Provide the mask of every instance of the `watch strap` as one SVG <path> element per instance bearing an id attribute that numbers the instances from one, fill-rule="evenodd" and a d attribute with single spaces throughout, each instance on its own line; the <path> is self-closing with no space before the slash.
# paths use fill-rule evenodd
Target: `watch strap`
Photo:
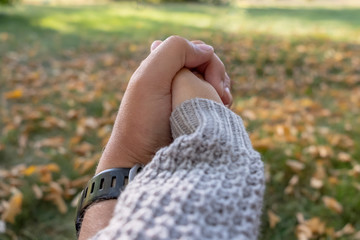
<path id="1" fill-rule="evenodd" d="M 90 180 L 85 188 L 81 193 L 76 212 L 75 224 L 77 236 L 79 235 L 80 230 L 82 222 L 86 209 L 92 204 L 99 201 L 111 199 L 117 199 L 122 191 L 129 181 L 132 181 L 138 172 L 141 171 L 141 166 L 137 164 L 132 168 L 114 168 L 105 170 L 101 172 L 96 175 Z"/>

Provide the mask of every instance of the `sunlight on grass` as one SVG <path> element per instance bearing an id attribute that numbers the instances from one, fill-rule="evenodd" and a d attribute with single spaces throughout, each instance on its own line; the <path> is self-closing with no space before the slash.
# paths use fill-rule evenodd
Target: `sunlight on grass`
<path id="1" fill-rule="evenodd" d="M 171 5 L 170 9 L 162 6 L 144 5 L 139 6 L 129 3 L 121 3 L 102 6 L 97 9 L 89 7 L 84 9 L 70 8 L 63 8 L 59 11 L 56 11 L 56 7 L 46 7 L 53 11 L 57 12 L 53 14 L 40 14 L 40 18 L 38 22 L 39 26 L 61 32 L 76 34 L 90 34 L 95 31 L 102 32 L 117 32 L 134 35 L 139 34 L 140 38 L 145 35 L 142 31 L 149 33 L 156 31 L 158 24 L 169 27 L 171 34 L 179 34 L 182 30 L 191 29 L 219 31 L 223 31 L 236 34 L 242 33 L 247 34 L 251 33 L 268 34 L 276 36 L 288 36 L 292 37 L 305 36 L 311 36 L 323 38 L 330 38 L 340 40 L 350 39 L 353 41 L 360 41 L 360 31 L 357 25 L 359 18 L 349 19 L 345 15 L 343 20 L 338 18 L 334 18 L 331 14 L 336 14 L 338 10 L 318 10 L 320 14 L 318 17 L 316 10 L 306 9 L 296 9 L 292 15 L 280 8 L 273 9 L 255 8 L 229 7 L 209 8 L 208 6 L 196 5 L 192 5 L 191 11 L 184 5 Z M 30 7 L 36 11 L 38 7 Z"/>

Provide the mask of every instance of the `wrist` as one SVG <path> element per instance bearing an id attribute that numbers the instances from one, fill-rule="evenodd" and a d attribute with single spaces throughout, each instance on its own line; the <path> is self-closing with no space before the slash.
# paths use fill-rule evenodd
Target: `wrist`
<path id="1" fill-rule="evenodd" d="M 109 140 L 109 141 L 103 152 L 98 164 L 95 175 L 107 169 L 114 168 L 131 168 L 137 164 L 139 163 L 136 158 L 134 158 L 132 154 L 124 148 L 122 144 Z"/>

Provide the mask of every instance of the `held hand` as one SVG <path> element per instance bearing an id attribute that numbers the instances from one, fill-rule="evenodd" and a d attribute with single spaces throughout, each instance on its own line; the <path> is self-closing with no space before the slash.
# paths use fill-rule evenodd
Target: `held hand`
<path id="1" fill-rule="evenodd" d="M 137 163 L 144 164 L 148 163 L 158 149 L 171 143 L 171 137 L 169 119 L 172 109 L 172 81 L 177 73 L 183 68 L 193 69 L 200 73 L 205 79 L 209 83 L 213 86 L 225 105 L 230 105 L 232 100 L 230 93 L 226 88 L 229 88 L 230 80 L 227 75 L 223 64 L 215 54 L 212 47 L 199 41 L 190 42 L 180 37 L 172 36 L 165 40 L 164 42 L 156 41 L 152 44 L 152 51 L 148 57 L 142 62 L 131 78 L 121 104 L 114 126 L 112 134 L 99 163 L 97 173 L 107 168 L 120 167 L 131 167 Z"/>
<path id="2" fill-rule="evenodd" d="M 189 70 L 185 68 L 179 71 L 173 80 L 172 85 L 172 108 L 174 109 L 178 106 L 183 102 L 195 98 L 202 98 L 212 100 L 222 104 L 220 97 L 213 86 L 209 83 L 202 79 L 202 76 L 197 76 Z"/>

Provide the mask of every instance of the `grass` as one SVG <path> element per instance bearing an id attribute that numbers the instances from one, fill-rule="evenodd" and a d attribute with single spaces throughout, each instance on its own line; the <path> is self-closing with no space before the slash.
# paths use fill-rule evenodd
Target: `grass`
<path id="1" fill-rule="evenodd" d="M 118 105 L 130 76 L 148 52 L 148 47 L 154 39 L 163 39 L 173 33 L 192 39 L 201 39 L 213 45 L 226 66 L 233 81 L 234 104 L 233 109 L 243 117 L 256 148 L 262 153 L 268 176 L 261 233 L 261 239 L 296 239 L 297 213 L 302 213 L 307 220 L 317 217 L 326 225 L 326 231 L 313 233 L 314 239 L 351 239 L 353 233 L 334 235 L 348 223 L 360 232 L 358 217 L 360 193 L 356 186 L 360 174 L 356 169 L 360 155 L 359 105 L 360 99 L 359 61 L 360 51 L 360 17 L 358 8 L 334 8 L 330 6 L 313 8 L 269 7 L 216 7 L 204 5 L 181 4 L 148 5 L 132 3 L 114 3 L 109 5 L 61 7 L 23 5 L 0 8 L 0 111 L 0 169 L 5 170 L 7 178 L 0 174 L 0 179 L 9 189 L 0 186 L 0 202 L 8 201 L 12 194 L 9 190 L 11 186 L 20 190 L 24 196 L 21 214 L 17 216 L 14 224 L 8 223 L 6 233 L 0 235 L 0 239 L 10 239 L 14 234 L 21 239 L 68 239 L 74 236 L 73 222 L 74 210 L 71 201 L 82 188 L 73 182 L 84 175 L 90 177 L 95 163 L 108 136 Z M 52 163 L 58 164 L 60 171 L 51 173 L 52 181 L 41 180 L 41 173 L 26 175 L 21 171 L 17 174 L 11 174 L 19 164 L 43 166 Z M 69 211 L 61 215 L 52 200 L 45 200 L 51 192 L 51 182 L 57 182 L 62 190 L 60 195 L 65 201 Z M 323 196 L 329 196 L 337 200 L 343 207 L 342 213 L 337 213 L 323 203 Z M 272 211 L 282 219 L 274 228 L 269 227 L 268 210 Z M 286 165 L 291 158 L 302 163 L 304 168 L 298 171 Z M 309 183 L 314 176 L 324 184 L 321 188 L 314 188 Z M 37 200 L 32 188 L 36 184 L 45 194 Z M 16 89 L 22 90 L 22 96 L 13 98 L 6 97 L 8 93 Z M 63 138 L 59 144 L 47 145 L 53 137 Z M 350 160 L 339 161 L 339 153 L 348 153 Z M 288 184 L 295 175 L 299 178 L 298 184 Z M 293 188 L 290 193 L 283 192 L 289 187 Z"/>

